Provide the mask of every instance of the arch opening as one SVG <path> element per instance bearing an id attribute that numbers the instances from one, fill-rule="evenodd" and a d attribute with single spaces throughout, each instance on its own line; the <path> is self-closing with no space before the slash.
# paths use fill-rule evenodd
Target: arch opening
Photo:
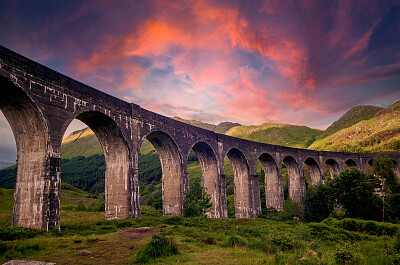
<path id="1" fill-rule="evenodd" d="M 358 165 L 357 164 L 354 160 L 350 159 L 349 159 L 345 161 L 344 169 L 346 169 L 354 167 L 358 169 L 359 169 Z"/>
<path id="2" fill-rule="evenodd" d="M 212 205 L 207 213 L 208 217 L 217 218 L 226 218 L 227 214 L 224 201 L 225 195 L 222 191 L 223 190 L 221 186 L 224 182 L 220 177 L 216 156 L 212 148 L 206 143 L 202 142 L 197 142 L 192 148 L 194 155 L 197 159 L 200 165 L 201 171 L 201 183 L 207 194 L 211 196 L 211 201 Z M 190 176 L 194 176 L 198 175 L 193 169 L 191 172 L 188 166 L 188 171 Z"/>
<path id="3" fill-rule="evenodd" d="M 282 179 L 278 172 L 278 168 L 274 159 L 269 154 L 263 153 L 259 158 L 259 162 L 260 160 L 265 176 L 264 180 L 265 186 L 265 196 L 266 208 L 274 208 L 278 210 L 282 210 L 284 201 L 284 197 Z"/>
<path id="4" fill-rule="evenodd" d="M 307 169 L 307 176 L 309 179 L 310 185 L 316 185 L 320 183 L 324 183 L 326 181 L 321 173 L 320 168 L 317 162 L 312 158 L 307 158 L 304 163 L 305 167 L 302 167 Z M 306 178 L 306 173 L 305 175 L 306 170 L 303 170 L 304 178 Z"/>
<path id="5" fill-rule="evenodd" d="M 95 134 L 100 144 L 104 154 L 104 158 L 106 167 L 105 172 L 105 219 L 118 219 L 132 217 L 138 217 L 140 213 L 138 211 L 139 206 L 135 204 L 138 200 L 138 185 L 136 182 L 131 161 L 132 161 L 129 147 L 122 132 L 115 121 L 111 118 L 103 113 L 95 111 L 87 111 L 76 116 L 76 119 L 81 121 L 87 125 Z"/>
<path id="6" fill-rule="evenodd" d="M 324 165 L 324 172 L 325 180 L 328 178 L 333 179 L 335 175 L 339 175 L 340 174 L 340 170 L 339 165 L 334 159 L 327 159 Z"/>
<path id="7" fill-rule="evenodd" d="M 288 156 L 284 158 L 283 162 L 285 165 L 287 169 L 288 175 L 288 189 L 289 197 L 295 202 L 300 205 L 301 203 L 301 199 L 303 196 L 305 192 L 305 181 L 304 177 L 300 172 L 299 167 L 296 161 L 293 157 L 289 156 Z"/>
<path id="8" fill-rule="evenodd" d="M 58 170 L 52 170 L 48 175 L 48 169 L 51 165 L 56 168 L 59 167 L 59 159 L 50 157 L 48 149 L 48 137 L 47 126 L 41 113 L 30 98 L 23 90 L 1 76 L 0 81 L 0 109 L 7 120 L 12 130 L 16 144 L 17 154 L 13 210 L 13 225 L 39 229 L 51 229 L 59 224 L 59 188 L 60 184 Z"/>
<path id="9" fill-rule="evenodd" d="M 66 209 L 71 210 L 105 212 L 105 177 L 106 165 L 103 150 L 99 141 L 94 132 L 84 123 L 74 118 L 65 131 L 60 150 L 61 162 L 61 210 Z M 65 191 L 70 189 L 69 184 L 90 194 L 86 197 L 75 200 L 65 200 L 64 194 L 68 196 Z M 61 215 L 61 224 L 63 220 L 63 215 Z"/>
<path id="10" fill-rule="evenodd" d="M 163 214 L 173 216 L 182 215 L 183 211 L 183 204 L 184 194 L 188 189 L 188 175 L 183 173 L 182 158 L 177 146 L 170 136 L 163 132 L 159 131 L 155 131 L 146 136 L 146 138 L 154 147 L 157 152 L 161 164 L 162 176 L 162 194 Z"/>
<path id="11" fill-rule="evenodd" d="M 232 165 L 233 173 L 234 200 L 235 208 L 235 218 L 252 218 L 256 217 L 261 213 L 261 209 L 259 188 L 258 175 L 251 176 L 247 161 L 244 155 L 239 149 L 233 148 L 227 154 L 227 156 Z"/>

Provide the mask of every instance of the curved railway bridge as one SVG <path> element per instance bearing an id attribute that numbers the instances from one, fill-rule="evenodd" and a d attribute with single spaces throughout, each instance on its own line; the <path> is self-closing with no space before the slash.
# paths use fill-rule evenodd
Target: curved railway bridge
<path id="1" fill-rule="evenodd" d="M 189 154 L 192 149 L 198 158 L 202 169 L 202 185 L 206 188 L 212 199 L 212 207 L 208 216 L 215 218 L 227 218 L 226 188 L 223 165 L 225 156 L 229 158 L 234 170 L 235 213 L 237 218 L 256 218 L 261 212 L 261 206 L 258 177 L 256 171 L 258 160 L 262 165 L 265 173 L 266 205 L 281 210 L 284 201 L 281 172 L 282 162 L 287 166 L 289 181 L 289 196 L 298 203 L 305 192 L 305 182 L 303 174 L 303 164 L 307 165 L 310 172 L 310 183 L 315 184 L 324 181 L 323 167 L 328 167 L 331 175 L 340 173 L 346 165 L 355 166 L 362 170 L 374 159 L 375 154 L 360 154 L 317 151 L 284 147 L 245 140 L 220 134 L 183 123 L 144 109 L 135 104 L 126 102 L 83 84 L 0 46 L 0 108 L 11 126 L 16 142 L 18 153 L 12 225 L 50 230 L 60 223 L 60 148 L 64 133 L 71 122 L 75 119 L 82 121 L 94 131 L 103 149 L 106 163 L 105 182 L 105 219 L 122 218 L 135 218 L 140 216 L 138 173 L 138 155 L 142 142 L 146 139 L 152 143 L 160 158 L 162 169 L 162 194 L 164 215 L 182 215 L 184 192 L 189 189 L 187 167 Z M 400 154 L 390 154 L 396 165 L 396 173 L 399 177 Z"/>

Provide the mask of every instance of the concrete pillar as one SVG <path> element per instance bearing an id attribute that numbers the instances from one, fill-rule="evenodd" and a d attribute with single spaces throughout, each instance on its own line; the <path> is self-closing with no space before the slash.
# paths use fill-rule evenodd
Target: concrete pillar
<path id="1" fill-rule="evenodd" d="M 298 166 L 297 162 L 291 157 L 286 157 L 283 161 L 287 168 L 288 172 L 289 197 L 295 202 L 301 205 L 301 199 L 303 196 L 305 192 L 305 182 L 304 177 Z"/>
<path id="2" fill-rule="evenodd" d="M 206 189 L 207 194 L 211 196 L 211 201 L 212 205 L 207 213 L 208 217 L 215 218 L 226 218 L 228 215 L 224 215 L 223 204 L 224 198 L 223 200 L 222 185 L 221 175 L 219 173 L 218 166 L 215 153 L 209 145 L 203 142 L 199 142 L 192 148 L 196 155 L 199 160 L 202 171 L 202 187 Z M 222 180 L 225 181 L 225 179 Z"/>
<path id="3" fill-rule="evenodd" d="M 149 140 L 155 148 L 159 156 L 162 170 L 162 187 L 163 209 L 163 214 L 167 216 L 183 215 L 183 206 L 184 194 L 189 188 L 188 174 L 183 169 L 183 162 L 181 158 L 181 155 L 176 145 L 170 137 L 166 133 L 157 131 L 152 133 L 147 136 L 147 140 Z"/>
<path id="4" fill-rule="evenodd" d="M 236 218 L 254 218 L 258 216 L 261 211 L 259 195 L 258 181 L 258 177 L 255 175 L 250 175 L 250 174 L 246 158 L 244 156 L 238 149 L 231 149 L 227 154 L 232 164 L 234 173 L 234 185 L 235 207 L 235 212 Z M 258 188 L 258 192 L 254 190 Z M 258 193 L 258 200 L 256 197 Z"/>
<path id="5" fill-rule="evenodd" d="M 271 156 L 267 154 L 263 154 L 259 158 L 264 170 L 265 176 L 265 185 L 266 207 L 269 208 L 274 208 L 278 210 L 282 210 L 284 202 L 283 186 L 282 181 L 282 177 L 278 174 L 278 169 L 275 162 Z"/>

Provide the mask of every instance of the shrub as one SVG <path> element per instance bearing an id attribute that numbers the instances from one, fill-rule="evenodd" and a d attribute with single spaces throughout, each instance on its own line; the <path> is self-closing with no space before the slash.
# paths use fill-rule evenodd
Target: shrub
<path id="1" fill-rule="evenodd" d="M 81 199 L 78 203 L 78 205 L 76 207 L 76 211 L 85 211 L 87 210 L 83 201 Z"/>
<path id="2" fill-rule="evenodd" d="M 354 243 L 353 245 L 347 244 L 343 244 L 345 245 L 339 245 L 336 249 L 335 254 L 334 252 L 335 262 L 338 264 L 358 264 L 360 263 L 360 259 L 357 253 L 359 253 L 360 250 L 356 248 Z"/>
<path id="3" fill-rule="evenodd" d="M 393 142 L 392 147 L 394 150 L 400 150 L 400 140 L 397 140 Z"/>
<path id="4" fill-rule="evenodd" d="M 400 254 L 400 234 L 398 234 L 395 240 L 394 247 L 395 251 L 399 254 Z"/>
<path id="5" fill-rule="evenodd" d="M 328 217 L 333 210 L 333 206 L 330 202 L 329 197 L 329 185 L 320 184 L 319 185 L 313 186 L 307 189 L 306 193 L 302 200 L 302 202 L 304 209 L 304 218 L 306 222 L 319 222 L 323 220 Z"/>
<path id="6" fill-rule="evenodd" d="M 233 235 L 229 237 L 224 241 L 223 245 L 227 247 L 244 247 L 248 244 L 247 243 L 242 237 L 235 235 Z"/>
<path id="7" fill-rule="evenodd" d="M 190 187 L 189 191 L 185 193 L 185 198 L 183 204 L 183 213 L 185 217 L 201 216 L 205 214 L 212 205 L 210 201 L 211 201 L 211 196 L 206 193 L 206 189 L 201 186 L 201 181 L 197 178 L 190 183 Z"/>
<path id="8" fill-rule="evenodd" d="M 301 207 L 296 203 L 289 198 L 287 199 L 286 199 L 283 206 L 283 210 L 279 212 L 279 218 L 284 221 L 292 221 L 294 217 L 297 217 L 302 218 L 303 214 Z"/>
<path id="9" fill-rule="evenodd" d="M 134 263 L 146 263 L 153 259 L 168 256 L 175 255 L 179 253 L 178 249 L 174 241 L 170 238 L 160 235 L 155 234 L 145 247 L 141 248 L 138 252 L 134 260 Z"/>
<path id="10" fill-rule="evenodd" d="M 297 241 L 293 238 L 293 235 L 290 235 L 286 233 L 282 233 L 276 232 L 272 234 L 270 238 L 270 241 L 281 250 L 290 250 L 295 248 L 299 245 Z"/>

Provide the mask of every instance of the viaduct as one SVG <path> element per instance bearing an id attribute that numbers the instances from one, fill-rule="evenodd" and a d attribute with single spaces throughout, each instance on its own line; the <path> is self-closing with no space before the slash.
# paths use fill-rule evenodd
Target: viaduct
<path id="1" fill-rule="evenodd" d="M 282 162 L 287 166 L 289 179 L 289 196 L 298 203 L 305 192 L 305 182 L 303 174 L 303 164 L 307 165 L 310 172 L 310 183 L 315 184 L 324 181 L 324 166 L 328 167 L 331 175 L 340 173 L 346 165 L 355 166 L 362 170 L 374 159 L 375 154 L 364 154 L 329 152 L 290 148 L 245 140 L 220 134 L 183 123 L 144 109 L 135 104 L 126 102 L 83 84 L 0 46 L 0 108 L 11 126 L 16 142 L 18 155 L 12 221 L 13 225 L 41 229 L 50 230 L 60 224 L 60 148 L 64 133 L 72 120 L 77 119 L 88 125 L 95 133 L 103 149 L 106 163 L 105 182 L 105 219 L 140 217 L 138 174 L 138 155 L 142 142 L 146 139 L 152 143 L 160 158 L 162 169 L 162 194 L 164 215 L 182 215 L 184 192 L 189 189 L 187 167 L 189 154 L 192 149 L 199 159 L 202 170 L 202 183 L 212 198 L 212 206 L 208 217 L 219 218 L 227 218 L 226 186 L 223 167 L 225 155 L 229 158 L 234 170 L 235 213 L 237 218 L 255 218 L 261 213 L 261 206 L 258 177 L 256 171 L 258 160 L 262 164 L 265 174 L 266 205 L 281 210 L 284 200 L 281 172 Z M 396 175 L 400 176 L 400 154 L 390 154 L 396 165 Z"/>

